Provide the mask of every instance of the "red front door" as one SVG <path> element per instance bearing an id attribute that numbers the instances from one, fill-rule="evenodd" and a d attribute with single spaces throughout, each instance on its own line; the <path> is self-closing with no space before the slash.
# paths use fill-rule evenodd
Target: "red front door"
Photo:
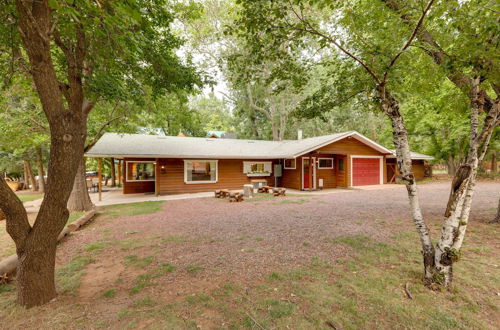
<path id="1" fill-rule="evenodd" d="M 310 188 L 309 181 L 310 176 L 309 173 L 310 168 L 309 170 L 310 163 L 308 158 L 303 158 L 303 189 L 308 189 Z M 311 169 L 312 176 L 312 180 L 313 184 L 312 183 L 312 188 L 314 188 L 314 168 Z M 313 165 L 315 161 L 315 158 L 313 158 Z"/>
<path id="2" fill-rule="evenodd" d="M 380 184 L 380 158 L 352 158 L 352 170 L 353 186 L 372 185 Z"/>

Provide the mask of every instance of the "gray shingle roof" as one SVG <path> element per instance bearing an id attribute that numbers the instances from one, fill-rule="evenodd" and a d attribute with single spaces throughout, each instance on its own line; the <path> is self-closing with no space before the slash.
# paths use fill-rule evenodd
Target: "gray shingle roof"
<path id="1" fill-rule="evenodd" d="M 346 137 L 351 136 L 369 145 L 382 153 L 390 154 L 391 151 L 373 141 L 354 131 L 297 140 L 275 141 L 203 138 L 163 136 L 131 134 L 106 133 L 99 140 L 86 154 L 87 157 L 110 157 L 193 158 L 244 159 L 267 159 L 294 158 Z"/>
<path id="2" fill-rule="evenodd" d="M 411 152 L 411 158 L 414 160 L 434 160 L 435 158 L 431 156 L 415 152 Z M 396 151 L 397 150 L 393 149 L 391 150 L 390 150 L 392 155 L 388 156 L 388 158 L 395 158 L 396 156 Z"/>

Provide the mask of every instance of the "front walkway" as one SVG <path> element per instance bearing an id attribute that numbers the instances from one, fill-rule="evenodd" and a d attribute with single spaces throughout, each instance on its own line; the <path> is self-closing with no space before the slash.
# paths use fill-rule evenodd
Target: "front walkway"
<path id="1" fill-rule="evenodd" d="M 121 204 L 150 201 L 165 201 L 212 197 L 214 196 L 213 191 L 206 192 L 181 194 L 156 196 L 151 193 L 123 194 L 122 189 L 116 188 L 104 187 L 105 190 L 102 194 L 102 201 L 98 201 L 98 193 L 91 192 L 90 195 L 92 202 L 97 206 Z M 298 195 L 314 195 L 316 196 L 352 192 L 356 190 L 373 190 L 394 188 L 401 187 L 400 185 L 375 185 L 371 186 L 367 186 L 345 189 L 339 188 L 318 190 L 314 191 L 304 191 L 287 188 L 287 194 Z"/>
<path id="2" fill-rule="evenodd" d="M 97 206 L 110 205 L 132 203 L 138 202 L 155 201 L 182 200 L 182 199 L 201 198 L 210 197 L 214 196 L 214 192 L 208 192 L 194 193 L 184 194 L 170 195 L 156 196 L 151 193 L 123 194 L 122 189 L 116 189 L 105 187 L 104 189 L 109 191 L 102 192 L 102 199 L 100 202 L 98 199 L 98 193 L 91 192 L 90 195 L 92 202 Z"/>

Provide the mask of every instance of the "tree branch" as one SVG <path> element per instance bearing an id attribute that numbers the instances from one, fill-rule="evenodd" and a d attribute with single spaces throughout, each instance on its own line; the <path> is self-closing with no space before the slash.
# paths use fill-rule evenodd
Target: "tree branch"
<path id="1" fill-rule="evenodd" d="M 349 51 L 341 45 L 334 39 L 330 36 L 314 28 L 311 23 L 302 16 L 297 13 L 293 7 L 293 5 L 290 6 L 297 19 L 310 28 L 300 28 L 296 26 L 290 26 L 293 28 L 300 31 L 307 32 L 311 34 L 316 35 L 335 45 L 339 49 L 345 54 L 353 59 L 361 65 L 374 79 L 379 85 L 381 82 L 380 80 L 373 70 L 362 60 L 357 56 Z"/>
<path id="2" fill-rule="evenodd" d="M 122 118 L 126 116 L 124 115 L 120 115 L 113 118 L 112 118 L 102 125 L 98 131 L 94 136 L 94 137 L 90 143 L 84 148 L 84 152 L 86 152 L 96 144 L 102 133 L 104 129 L 112 123 L 112 122 Z"/>
<path id="3" fill-rule="evenodd" d="M 26 211 L 23 204 L 20 200 L 7 184 L 4 179 L 0 175 L 0 208 L 6 216 L 6 230 L 15 242 L 17 246 L 22 246 L 31 229 L 28 219 Z"/>
<path id="4" fill-rule="evenodd" d="M 410 37 L 398 53 L 394 56 L 389 65 L 385 73 L 384 72 L 383 83 L 385 83 L 386 82 L 389 70 L 396 62 L 397 60 L 403 53 L 411 44 L 417 35 L 418 32 L 423 23 L 424 19 L 429 11 L 431 7 L 434 2 L 434 0 L 430 0 L 421 15 Z"/>
<path id="5" fill-rule="evenodd" d="M 247 88 L 247 92 L 249 100 L 249 103 L 251 108 L 261 112 L 266 115 L 266 117 L 270 120 L 272 120 L 271 115 L 266 109 L 260 107 L 255 104 L 253 98 L 250 85 L 248 83 Z"/>

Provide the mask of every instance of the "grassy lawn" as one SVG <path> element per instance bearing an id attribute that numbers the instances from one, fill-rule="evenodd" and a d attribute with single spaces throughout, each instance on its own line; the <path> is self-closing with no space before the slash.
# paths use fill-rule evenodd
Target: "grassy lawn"
<path id="1" fill-rule="evenodd" d="M 43 194 L 17 194 L 18 198 L 23 202 L 33 201 L 34 200 L 39 199 L 43 197 Z"/>
<path id="2" fill-rule="evenodd" d="M 423 286 L 420 281 L 422 269 L 417 236 L 413 231 L 399 233 L 384 241 L 377 241 L 362 235 L 349 235 L 322 239 L 326 249 L 347 248 L 349 253 L 337 260 L 326 260 L 313 256 L 302 266 L 286 270 L 276 269 L 251 281 L 228 277 L 222 282 L 214 280 L 213 285 L 201 288 L 194 285 L 206 268 L 193 262 L 182 266 L 174 262 L 158 262 L 152 251 L 163 243 L 173 247 L 193 240 L 187 236 L 175 235 L 164 237 L 141 237 L 139 232 L 131 232 L 132 238 L 113 241 L 110 231 L 105 231 L 103 237 L 90 245 L 82 246 L 81 253 L 56 269 L 60 303 L 53 303 L 51 308 L 43 307 L 24 310 L 14 305 L 15 293 L 13 284 L 0 286 L 0 317 L 15 325 L 28 323 L 34 326 L 42 319 L 53 328 L 75 327 L 96 328 L 167 328 L 194 329 L 198 328 L 236 329 L 330 329 L 336 327 L 347 329 L 405 328 L 418 329 L 492 329 L 499 314 L 498 288 L 500 284 L 498 273 L 498 225 L 475 223 L 469 232 L 463 253 L 464 257 L 455 267 L 455 287 L 450 291 L 432 291 Z M 120 264 L 125 271 L 97 296 L 88 301 L 80 301 L 78 294 L 86 268 L 98 261 L 109 246 L 122 251 Z M 148 202 L 101 207 L 99 211 L 101 219 L 107 222 L 124 215 L 152 213 L 161 210 L 161 202 Z M 166 297 L 165 279 L 178 283 L 193 283 L 195 292 L 178 291 L 174 299 Z M 92 308 L 108 308 L 114 306 L 113 312 L 92 313 Z M 320 242 L 303 243 L 303 249 L 311 249 Z M 246 240 L 256 245 L 262 242 L 261 237 Z M 413 299 L 407 297 L 404 288 L 407 283 Z M 308 203 L 302 199 L 297 199 L 297 204 Z"/>

